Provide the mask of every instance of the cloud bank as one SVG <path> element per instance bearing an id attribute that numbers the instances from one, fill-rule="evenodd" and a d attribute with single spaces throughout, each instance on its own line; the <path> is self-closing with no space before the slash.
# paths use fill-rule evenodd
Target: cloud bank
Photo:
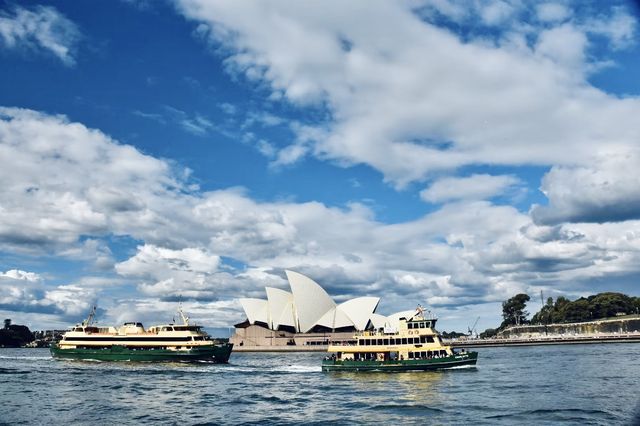
<path id="1" fill-rule="evenodd" d="M 381 296 L 386 310 L 406 307 L 407 301 L 424 300 L 445 312 L 466 305 L 499 302 L 519 290 L 576 292 L 593 277 L 638 273 L 640 222 L 537 225 L 527 213 L 469 196 L 465 185 L 479 177 L 452 181 L 463 184 L 456 197 L 430 194 L 452 200 L 417 220 L 393 224 L 379 223 L 369 208 L 357 202 L 337 209 L 317 202 L 257 202 L 245 191 L 234 187 L 205 193 L 189 182 L 188 171 L 113 140 L 101 132 L 63 118 L 23 109 L 3 108 L 0 123 L 0 153 L 8 160 L 0 171 L 4 185 L 0 195 L 0 248 L 17 252 L 77 256 L 102 252 L 87 241 L 102 241 L 111 236 L 126 236 L 142 242 L 126 260 L 117 262 L 114 269 L 121 281 L 134 284 L 140 293 L 126 305 L 148 313 L 151 301 L 187 299 L 196 306 L 224 307 L 225 318 L 203 317 L 205 322 L 235 321 L 240 312 L 227 304 L 236 297 L 257 295 L 265 285 L 282 287 L 286 284 L 282 271 L 287 267 L 313 276 L 333 294 L 346 298 L 364 294 Z M 5 272 L 3 306 L 21 310 L 76 313 L 87 307 L 87 302 L 109 286 L 108 279 L 52 285 L 30 272 Z M 490 177 L 498 189 L 514 180 Z M 125 315 L 114 307 L 112 316 Z"/>
<path id="2" fill-rule="evenodd" d="M 0 44 L 7 49 L 19 49 L 23 51 L 43 51 L 53 55 L 66 65 L 71 66 L 75 65 L 77 46 L 81 36 L 78 26 L 63 15 L 56 8 L 49 6 L 36 6 L 30 9 L 16 6 L 7 11 L 0 11 Z"/>
<path id="3" fill-rule="evenodd" d="M 293 2 L 250 3 L 236 6 L 224 1 L 176 0 L 177 7 L 184 16 L 199 23 L 199 29 L 213 44 L 227 47 L 223 52 L 228 69 L 270 90 L 273 99 L 283 99 L 297 106 L 313 105 L 327 109 L 330 117 L 312 138 L 302 138 L 281 150 L 279 162 L 292 163 L 309 154 L 341 165 L 366 164 L 382 172 L 386 180 L 401 187 L 413 181 L 423 180 L 432 174 L 474 164 L 497 165 L 588 165 L 595 155 L 612 155 L 636 145 L 640 131 L 637 117 L 640 112 L 640 102 L 636 97 L 618 98 L 592 86 L 587 78 L 601 66 L 591 56 L 591 38 L 602 37 L 612 49 L 624 48 L 633 39 L 637 22 L 623 7 L 613 7 L 599 19 L 572 14 L 564 5 L 547 3 L 531 8 L 519 2 L 474 2 L 470 8 L 467 2 L 340 2 L 304 5 Z M 442 21 L 442 17 L 454 24 L 467 24 L 479 33 L 455 34 Z"/>

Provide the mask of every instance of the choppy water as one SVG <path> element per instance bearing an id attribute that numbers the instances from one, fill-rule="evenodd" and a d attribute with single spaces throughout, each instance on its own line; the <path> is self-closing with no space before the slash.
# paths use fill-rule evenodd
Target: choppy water
<path id="1" fill-rule="evenodd" d="M 323 353 L 283 354 L 232 354 L 230 365 L 190 364 L 140 364 L 52 360 L 45 349 L 0 349 L 0 424 L 236 424 L 240 423 L 395 424 L 638 424 L 640 393 L 640 344 L 601 344 L 510 348 L 481 348 L 477 368 L 434 372 L 384 373 L 322 373 L 319 366 Z"/>

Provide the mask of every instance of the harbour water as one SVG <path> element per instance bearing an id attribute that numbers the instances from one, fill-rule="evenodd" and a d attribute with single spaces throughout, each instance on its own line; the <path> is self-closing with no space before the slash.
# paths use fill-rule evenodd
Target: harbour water
<path id="1" fill-rule="evenodd" d="M 432 372 L 398 373 L 324 373 L 320 371 L 321 353 L 233 353 L 229 365 L 201 364 L 160 364 L 65 361 L 51 359 L 47 349 L 0 349 L 0 424 L 242 424 L 489 424 L 567 424 L 586 425 L 639 424 L 640 345 L 630 343 L 499 348 L 480 348 L 477 368 Z"/>

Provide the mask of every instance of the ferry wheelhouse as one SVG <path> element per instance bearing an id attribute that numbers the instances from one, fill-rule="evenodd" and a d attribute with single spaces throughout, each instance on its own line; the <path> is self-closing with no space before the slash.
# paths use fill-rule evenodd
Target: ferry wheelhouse
<path id="1" fill-rule="evenodd" d="M 52 357 L 62 358 L 110 361 L 206 361 L 218 363 L 227 363 L 232 350 L 233 344 L 216 342 L 200 326 L 189 323 L 189 319 L 180 308 L 178 312 L 182 320 L 182 324 L 169 324 L 153 326 L 147 329 L 139 322 L 128 322 L 120 327 L 100 327 L 93 324 L 95 313 L 95 306 L 86 320 L 67 331 L 59 342 L 50 347 Z"/>
<path id="2" fill-rule="evenodd" d="M 328 348 L 329 355 L 323 360 L 322 371 L 394 371 L 433 370 L 464 366 L 474 366 L 477 361 L 477 352 L 469 352 L 464 350 L 454 351 L 450 346 L 444 345 L 441 338 L 435 330 L 436 317 L 430 314 L 426 315 L 420 306 L 412 318 L 400 318 L 397 329 L 388 328 L 361 332 L 355 335 L 352 341 L 347 344 L 330 344 Z"/>

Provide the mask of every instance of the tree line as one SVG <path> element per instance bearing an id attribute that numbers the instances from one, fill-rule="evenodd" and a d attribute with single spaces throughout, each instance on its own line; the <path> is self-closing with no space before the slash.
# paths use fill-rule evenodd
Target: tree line
<path id="1" fill-rule="evenodd" d="M 605 292 L 581 298 L 572 301 L 563 296 L 559 296 L 555 301 L 551 297 L 547 298 L 545 305 L 528 320 L 529 314 L 526 310 L 526 305 L 530 300 L 530 296 L 524 293 L 518 294 L 502 303 L 503 312 L 502 313 L 503 321 L 497 329 L 488 329 L 479 336 L 485 338 L 492 337 L 500 331 L 515 325 L 543 325 L 555 323 L 566 323 L 590 321 L 624 315 L 636 314 L 640 313 L 640 297 L 634 297 L 614 292 Z"/>
<path id="2" fill-rule="evenodd" d="M 0 331 L 0 347 L 20 347 L 32 342 L 34 338 L 32 333 L 27 326 L 12 324 L 10 319 L 4 319 L 4 327 Z"/>

